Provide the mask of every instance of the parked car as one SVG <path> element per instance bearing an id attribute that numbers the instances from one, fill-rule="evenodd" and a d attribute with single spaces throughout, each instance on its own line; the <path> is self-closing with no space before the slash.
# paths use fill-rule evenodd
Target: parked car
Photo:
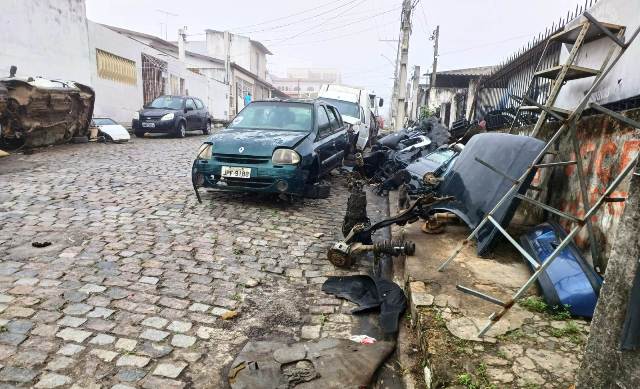
<path id="1" fill-rule="evenodd" d="M 378 131 L 378 122 L 376 118 L 377 107 L 375 107 L 376 97 L 372 94 L 365 90 L 336 84 L 326 84 L 321 86 L 318 93 L 318 97 L 328 103 L 337 107 L 345 122 L 351 124 L 357 136 L 356 143 L 356 147 L 363 151 L 367 145 L 372 145 L 377 137 Z M 377 99 L 379 106 L 383 105 L 383 99 Z"/>
<path id="2" fill-rule="evenodd" d="M 104 136 L 107 140 L 112 141 L 118 143 L 126 142 L 130 140 L 130 136 L 126 128 L 121 125 L 117 123 L 112 119 L 108 118 L 93 118 L 93 122 L 94 126 L 98 128 L 100 135 Z"/>
<path id="3" fill-rule="evenodd" d="M 211 118 L 207 109 L 200 99 L 194 97 L 184 96 L 175 96 L 165 95 L 155 99 L 141 110 L 135 113 L 132 122 L 132 128 L 136 137 L 142 137 L 146 133 L 167 133 L 172 134 L 177 137 L 184 137 L 187 131 L 201 130 L 205 134 L 209 134 L 211 130 Z"/>
<path id="4" fill-rule="evenodd" d="M 246 106 L 225 129 L 210 137 L 200 148 L 193 164 L 192 177 L 194 188 L 205 187 L 228 190 L 278 193 L 296 195 L 304 195 L 308 189 L 318 182 L 319 178 L 342 164 L 343 155 L 350 148 L 348 127 L 343 121 L 337 108 L 322 101 L 302 100 L 272 100 L 270 101 L 255 101 Z"/>

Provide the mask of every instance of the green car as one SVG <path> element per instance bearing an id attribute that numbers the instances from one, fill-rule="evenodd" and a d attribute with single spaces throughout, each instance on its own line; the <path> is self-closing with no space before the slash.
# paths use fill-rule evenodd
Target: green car
<path id="1" fill-rule="evenodd" d="M 349 125 L 344 123 L 340 114 L 335 107 L 321 101 L 305 100 L 269 100 L 252 102 L 243 109 L 225 129 L 213 135 L 200 147 L 192 168 L 192 182 L 199 200 L 198 188 L 202 187 L 245 192 L 264 192 L 304 196 L 320 178 L 342 164 L 343 157 L 350 148 L 354 136 Z"/>

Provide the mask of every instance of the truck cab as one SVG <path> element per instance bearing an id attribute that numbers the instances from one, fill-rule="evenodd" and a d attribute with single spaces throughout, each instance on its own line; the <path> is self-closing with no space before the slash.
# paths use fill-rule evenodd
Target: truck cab
<path id="1" fill-rule="evenodd" d="M 370 93 L 363 89 L 333 84 L 326 84 L 321 86 L 318 95 L 318 99 L 322 100 L 338 108 L 345 123 L 350 124 L 357 135 L 356 146 L 359 150 L 363 150 L 368 145 L 373 144 L 378 132 L 378 121 L 376 120 L 375 109 L 373 105 Z"/>

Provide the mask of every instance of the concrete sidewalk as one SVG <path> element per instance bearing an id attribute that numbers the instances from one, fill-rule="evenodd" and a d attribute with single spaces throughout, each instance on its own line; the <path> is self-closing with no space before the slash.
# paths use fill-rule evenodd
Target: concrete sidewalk
<path id="1" fill-rule="evenodd" d="M 518 304 L 490 330 L 487 337 L 480 339 L 476 336 L 491 313 L 500 307 L 459 292 L 455 286 L 460 284 L 506 300 L 531 276 L 529 269 L 517 251 L 506 242 L 500 242 L 489 258 L 478 258 L 474 245 L 469 246 L 442 272 L 436 271 L 439 265 L 470 232 L 465 225 L 448 226 L 444 234 L 430 235 L 421 232 L 419 222 L 405 227 L 395 227 L 393 231 L 394 238 L 402 238 L 416 242 L 416 254 L 405 259 L 404 279 L 410 299 L 411 326 L 418 345 L 421 361 L 419 377 L 414 377 L 418 387 L 511 388 L 567 388 L 574 380 L 576 370 L 579 366 L 589 328 L 588 321 L 570 319 L 565 315 L 551 313 L 540 300 L 533 298 L 527 300 L 528 304 Z M 398 212 L 395 193 L 390 193 L 391 214 Z M 534 287 L 529 294 L 536 295 L 537 291 Z"/>

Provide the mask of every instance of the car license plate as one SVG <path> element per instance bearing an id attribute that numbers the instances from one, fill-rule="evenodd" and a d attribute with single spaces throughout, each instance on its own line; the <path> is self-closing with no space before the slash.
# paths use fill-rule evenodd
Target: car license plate
<path id="1" fill-rule="evenodd" d="M 251 168 L 237 167 L 222 166 L 221 176 L 231 178 L 240 178 L 247 179 L 251 177 Z"/>
<path id="2" fill-rule="evenodd" d="M 155 127 L 155 123 L 151 122 L 142 122 L 142 127 L 147 128 L 153 128 Z"/>

